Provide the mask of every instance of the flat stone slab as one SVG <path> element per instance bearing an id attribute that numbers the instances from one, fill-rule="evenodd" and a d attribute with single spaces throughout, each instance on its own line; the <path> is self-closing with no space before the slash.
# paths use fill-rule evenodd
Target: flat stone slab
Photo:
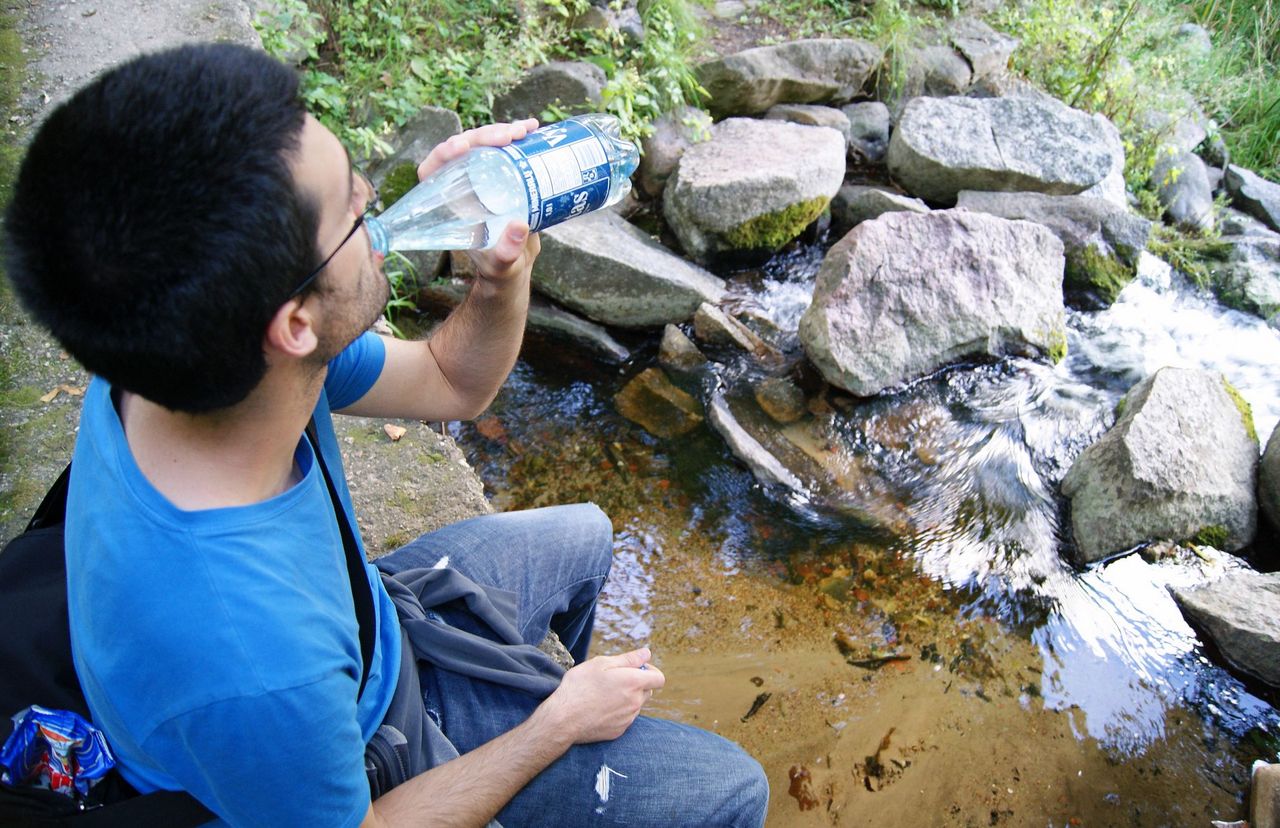
<path id="1" fill-rule="evenodd" d="M 1172 590 L 1174 599 L 1188 621 L 1199 630 L 1203 631 L 1233 667 L 1274 687 L 1280 687 L 1280 573 L 1261 574 L 1247 569 L 1229 573 L 1216 581 L 1190 588 Z"/>

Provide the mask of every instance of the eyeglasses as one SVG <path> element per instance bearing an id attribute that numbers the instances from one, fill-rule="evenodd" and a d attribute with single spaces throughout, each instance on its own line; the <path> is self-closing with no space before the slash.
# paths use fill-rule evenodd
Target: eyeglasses
<path id="1" fill-rule="evenodd" d="M 286 300 L 295 298 L 309 288 L 319 275 L 344 246 L 358 231 L 363 225 L 366 218 L 372 214 L 378 202 L 378 193 L 376 189 L 366 176 L 357 170 L 353 173 L 371 195 L 360 214 L 356 219 L 348 232 L 328 256 L 295 287 Z"/>

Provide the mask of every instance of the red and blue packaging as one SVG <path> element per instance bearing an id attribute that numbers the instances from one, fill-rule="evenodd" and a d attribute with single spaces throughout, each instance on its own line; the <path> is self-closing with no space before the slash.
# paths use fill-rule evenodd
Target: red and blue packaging
<path id="1" fill-rule="evenodd" d="M 115 766 L 116 761 L 101 731 L 75 712 L 47 709 L 33 704 L 13 716 L 14 730 L 0 749 L 0 781 L 12 786 L 32 786 L 47 789 L 80 799 Z"/>

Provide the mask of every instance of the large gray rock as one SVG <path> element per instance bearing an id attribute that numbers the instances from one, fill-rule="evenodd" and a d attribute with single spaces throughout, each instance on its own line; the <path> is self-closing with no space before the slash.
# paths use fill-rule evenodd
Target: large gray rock
<path id="1" fill-rule="evenodd" d="M 945 97 L 963 94 L 969 88 L 973 75 L 972 69 L 966 59 L 948 45 L 932 45 L 913 50 L 907 55 L 903 88 L 896 91 L 896 97 L 903 101 L 923 95 L 938 97 Z"/>
<path id="2" fill-rule="evenodd" d="M 1081 248 L 1090 244 L 1101 245 L 1128 265 L 1136 265 L 1139 256 L 1146 248 L 1151 229 L 1151 222 L 1133 213 L 1102 200 L 1079 196 L 1056 196 L 1037 193 L 1010 193 L 965 191 L 959 194 L 957 206 L 1006 218 L 1034 221 L 1050 228 L 1061 239 L 1068 250 Z"/>
<path id="3" fill-rule="evenodd" d="M 887 151 L 891 128 L 891 114 L 884 102 L 872 101 L 846 105 L 840 109 L 849 120 L 849 157 L 852 161 L 871 164 L 879 164 L 883 162 Z"/>
<path id="4" fill-rule="evenodd" d="M 1236 551 L 1252 541 L 1256 527 L 1255 482 L 1259 447 L 1244 416 L 1219 373 L 1166 367 L 1134 386 L 1123 399 L 1121 415 L 1113 427 L 1079 456 L 1063 480 L 1062 491 L 1071 501 L 1071 520 L 1079 559 L 1086 564 L 1152 540 L 1194 540 L 1211 544 L 1226 551 Z"/>
<path id="5" fill-rule="evenodd" d="M 1260 462 L 1258 482 L 1258 501 L 1261 512 L 1273 528 L 1280 529 L 1280 424 L 1273 431 L 1268 440 Z"/>
<path id="6" fill-rule="evenodd" d="M 704 264 L 724 256 L 773 252 L 796 237 L 824 211 L 842 183 L 845 167 L 844 139 L 837 130 L 782 122 L 733 118 L 715 125 L 710 141 L 694 145 L 685 152 L 664 193 L 664 216 L 690 257 Z"/>
<path id="7" fill-rule="evenodd" d="M 1029 98 L 926 98 L 915 98 L 906 106 L 889 142 L 888 161 L 891 173 L 908 191 L 929 201 L 952 205 L 960 190 L 1033 191 L 1055 194 L 1076 194 L 1100 182 L 1111 170 L 1115 159 L 1104 127 L 1093 117 L 1055 101 Z"/>
<path id="8" fill-rule="evenodd" d="M 848 143 L 851 127 L 848 115 L 839 108 L 813 104 L 778 104 L 769 108 L 764 117 L 768 120 L 780 120 L 804 125 L 829 127 L 838 130 Z"/>
<path id="9" fill-rule="evenodd" d="M 531 117 L 541 117 L 542 112 L 554 103 L 572 114 L 601 110 L 602 95 L 606 80 L 605 72 L 598 66 L 586 61 L 555 62 L 534 67 L 511 89 L 495 97 L 492 111 L 496 121 L 508 121 Z"/>
<path id="10" fill-rule="evenodd" d="M 1175 601 L 1191 625 L 1204 632 L 1231 666 L 1274 687 L 1280 687 L 1280 573 L 1265 574 L 1243 569 L 1230 572 L 1215 581 L 1192 587 L 1172 590 Z"/>
<path id="11" fill-rule="evenodd" d="M 831 204 L 833 235 L 841 236 L 860 223 L 874 219 L 888 212 L 907 212 L 926 213 L 930 210 L 921 200 L 873 186 L 852 184 L 842 186 Z"/>
<path id="12" fill-rule="evenodd" d="M 1112 159 L 1111 168 L 1101 181 L 1080 193 L 1080 195 L 1105 200 L 1117 207 L 1128 210 L 1129 204 L 1126 181 L 1124 176 L 1125 162 L 1125 154 L 1124 141 L 1117 126 L 1102 114 L 1095 113 L 1093 119 L 1104 136 L 1105 150 Z"/>
<path id="13" fill-rule="evenodd" d="M 619 33 L 634 46 L 643 43 L 646 34 L 643 21 L 634 3 L 627 5 L 620 9 L 614 8 L 609 4 L 599 4 L 593 3 L 573 20 L 572 28 L 576 30 L 592 30 Z"/>
<path id="14" fill-rule="evenodd" d="M 1236 165 L 1231 165 L 1227 168 L 1225 181 L 1234 205 L 1243 211 L 1258 218 L 1274 230 L 1280 231 L 1280 185 L 1266 180 L 1247 169 Z"/>
<path id="15" fill-rule="evenodd" d="M 1033 221 L 1048 227 L 1063 242 L 1067 261 L 1064 288 L 1073 304 L 1093 308 L 1110 305 L 1132 278 L 1139 255 L 1146 247 L 1152 223 L 1107 201 L 1083 196 L 1053 196 L 1036 193 L 1000 193 L 964 191 L 959 194 L 957 207 L 1007 218 Z"/>
<path id="16" fill-rule="evenodd" d="M 372 167 L 370 171 L 376 182 L 380 174 L 406 163 L 418 165 L 434 147 L 462 131 L 461 117 L 455 112 L 441 107 L 425 106 L 398 131 L 391 141 L 392 153 Z"/>
<path id="17" fill-rule="evenodd" d="M 711 95 L 707 105 L 716 117 L 760 114 L 779 103 L 844 103 L 855 97 L 881 62 L 883 55 L 879 48 L 865 41 L 846 39 L 811 39 L 749 49 L 699 65 L 696 69 L 698 80 Z"/>
<path id="18" fill-rule="evenodd" d="M 1184 229 L 1197 232 L 1207 232 L 1213 228 L 1213 197 L 1204 162 L 1196 155 L 1188 151 L 1172 153 L 1162 153 L 1153 168 L 1152 181 L 1156 186 L 1157 196 L 1169 219 Z"/>
<path id="19" fill-rule="evenodd" d="M 604 210 L 555 226 L 541 233 L 542 251 L 534 266 L 532 278 L 535 290 L 600 323 L 628 328 L 659 327 L 688 320 L 703 302 L 717 302 L 724 294 L 724 281 L 676 256 L 610 210 Z"/>
<path id="20" fill-rule="evenodd" d="M 809 357 L 829 382 L 863 397 L 881 390 L 928 374 L 953 362 L 979 355 L 1029 354 L 1061 358 L 1066 344 L 1062 286 L 1064 260 L 1062 243 L 1043 226 L 958 210 L 922 214 L 895 212 L 857 226 L 828 252 L 817 276 L 813 301 L 800 322 L 800 338 Z"/>
<path id="21" fill-rule="evenodd" d="M 1149 110 L 1141 114 L 1138 119 L 1139 127 L 1146 132 L 1150 133 L 1157 146 L 1170 148 L 1178 152 L 1191 152 L 1201 145 L 1209 134 L 1211 124 L 1193 97 L 1188 95 L 1183 98 L 1180 104 L 1167 110 Z"/>
<path id="22" fill-rule="evenodd" d="M 1274 233 L 1259 221 L 1228 209 L 1222 221 L 1220 241 L 1230 246 L 1226 261 L 1214 269 L 1211 287 L 1225 305 L 1260 317 L 1276 327 L 1280 327 L 1280 233 Z"/>
<path id="23" fill-rule="evenodd" d="M 698 142 L 707 140 L 711 137 L 712 117 L 703 110 L 686 106 L 662 116 L 653 123 L 653 133 L 642 140 L 643 149 L 635 180 L 641 190 L 651 198 L 659 197 L 687 148 Z"/>
<path id="24" fill-rule="evenodd" d="M 1017 39 L 995 31 L 980 19 L 963 16 L 952 23 L 949 30 L 952 43 L 972 67 L 972 80 L 977 81 L 1000 77 L 1006 73 L 1010 57 L 1020 43 Z"/>

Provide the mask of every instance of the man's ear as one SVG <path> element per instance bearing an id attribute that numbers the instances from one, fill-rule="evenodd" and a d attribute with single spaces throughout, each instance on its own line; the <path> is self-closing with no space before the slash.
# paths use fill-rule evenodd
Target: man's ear
<path id="1" fill-rule="evenodd" d="M 301 359 L 310 355 L 318 347 L 318 337 L 316 331 L 317 320 L 305 301 L 301 298 L 294 297 L 279 307 L 268 324 L 264 337 L 264 350 L 269 354 L 275 353 L 290 358 Z"/>

